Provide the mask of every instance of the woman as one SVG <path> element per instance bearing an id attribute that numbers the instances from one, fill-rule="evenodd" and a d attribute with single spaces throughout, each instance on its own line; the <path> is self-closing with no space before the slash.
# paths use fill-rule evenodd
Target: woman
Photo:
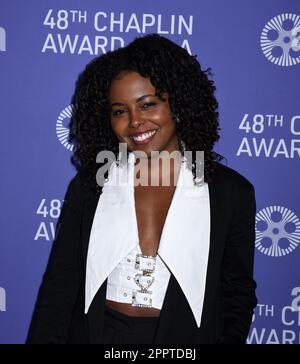
<path id="1" fill-rule="evenodd" d="M 255 195 L 253 185 L 237 172 L 219 163 L 223 157 L 213 151 L 213 146 L 219 138 L 218 114 L 213 81 L 209 80 L 209 71 L 203 71 L 195 57 L 166 38 L 154 34 L 136 39 L 126 47 L 106 54 L 93 60 L 79 77 L 73 102 L 76 106 L 71 125 L 71 138 L 75 146 L 72 160 L 79 172 L 69 185 L 45 275 L 43 279 L 27 339 L 27 343 L 146 343 L 150 344 L 245 343 L 256 301 L 253 263 L 255 232 Z M 103 176 L 104 158 L 97 154 L 102 151 L 111 151 L 118 161 L 108 164 Z M 166 159 L 168 168 L 155 152 L 175 153 L 175 158 Z M 197 151 L 204 151 L 203 163 L 199 163 Z M 127 151 L 119 152 L 119 142 L 127 147 Z M 154 185 L 148 182 L 156 175 L 158 183 Z M 204 172 L 203 178 L 198 178 L 201 165 Z M 163 184 L 164 177 L 169 177 L 170 184 Z M 141 184 L 141 175 L 147 183 Z M 190 150 L 189 159 L 184 156 Z"/>

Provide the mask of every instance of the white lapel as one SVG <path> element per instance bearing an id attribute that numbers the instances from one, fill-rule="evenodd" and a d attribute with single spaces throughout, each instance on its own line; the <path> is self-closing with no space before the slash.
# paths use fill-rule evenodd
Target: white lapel
<path id="1" fill-rule="evenodd" d="M 133 197 L 134 187 L 132 183 L 134 170 L 134 156 L 131 152 L 128 162 L 128 184 L 127 177 L 126 168 L 117 168 L 115 163 L 112 164 L 109 172 L 109 180 L 104 184 L 95 213 L 91 230 L 88 249 L 86 271 L 85 306 L 85 312 L 86 314 L 92 301 L 98 290 L 110 273 L 121 260 L 138 244 L 138 236 L 135 223 L 135 209 Z M 118 186 L 117 178 L 120 178 Z"/>
<path id="2" fill-rule="evenodd" d="M 184 162 L 181 169 L 172 202 L 168 212 L 165 224 L 163 229 L 158 253 L 175 277 L 184 293 L 193 312 L 198 327 L 200 327 L 205 289 L 210 239 L 210 208 L 208 183 L 198 187 L 193 184 L 193 177 L 192 173 Z"/>
<path id="3" fill-rule="evenodd" d="M 198 326 L 200 326 L 205 288 L 207 266 L 208 260 L 210 233 L 210 218 L 209 191 L 206 183 L 199 187 L 193 185 L 192 174 L 185 163 L 182 163 L 174 195 L 164 225 L 159 246 L 158 253 L 175 277 L 180 285 L 189 303 Z M 139 243 L 134 196 L 134 167 L 135 157 L 133 153 L 129 153 L 128 167 L 128 182 L 126 168 L 119 168 L 113 163 L 109 172 L 109 180 L 103 187 L 95 213 L 91 231 L 87 258 L 85 304 L 85 313 L 87 313 L 90 305 L 98 290 L 115 266 Z M 116 178 L 120 178 L 118 186 L 116 182 Z"/>

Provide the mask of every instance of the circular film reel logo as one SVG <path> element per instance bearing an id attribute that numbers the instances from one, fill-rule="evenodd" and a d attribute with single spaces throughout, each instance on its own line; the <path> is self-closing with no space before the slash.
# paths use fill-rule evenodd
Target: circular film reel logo
<path id="1" fill-rule="evenodd" d="M 266 24 L 261 33 L 260 42 L 262 50 L 267 59 L 273 63 L 280 66 L 292 66 L 300 63 L 300 15 L 290 14 L 282 14 L 273 18 Z"/>
<path id="2" fill-rule="evenodd" d="M 71 151 L 73 151 L 74 146 L 68 142 L 69 134 L 70 133 L 69 126 L 70 119 L 72 115 L 72 112 L 74 107 L 73 105 L 69 105 L 61 112 L 56 122 L 56 133 L 59 140 L 64 147 Z"/>
<path id="3" fill-rule="evenodd" d="M 260 252 L 269 256 L 278 257 L 284 256 L 296 249 L 300 242 L 300 219 L 290 210 L 281 206 L 270 206 L 259 211 L 256 215 L 256 239 L 255 246 Z"/>

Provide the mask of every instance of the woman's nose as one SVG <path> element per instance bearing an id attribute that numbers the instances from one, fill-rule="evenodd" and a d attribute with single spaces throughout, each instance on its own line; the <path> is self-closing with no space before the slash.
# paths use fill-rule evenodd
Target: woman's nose
<path id="1" fill-rule="evenodd" d="M 130 110 L 129 113 L 129 122 L 130 126 L 137 127 L 141 124 L 143 123 L 143 121 L 141 113 L 140 114 L 139 110 L 135 109 L 136 110 Z"/>

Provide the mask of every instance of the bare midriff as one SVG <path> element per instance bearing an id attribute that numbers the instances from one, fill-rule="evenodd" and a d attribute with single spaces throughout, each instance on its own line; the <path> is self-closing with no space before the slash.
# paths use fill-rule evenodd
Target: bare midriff
<path id="1" fill-rule="evenodd" d="M 137 307 L 130 305 L 132 304 L 125 303 L 121 303 L 109 300 L 106 300 L 106 306 L 107 306 L 112 309 L 129 316 L 142 317 L 140 316 L 147 317 L 159 317 L 160 313 L 160 310 L 152 307 L 148 308 L 149 307 Z"/>

